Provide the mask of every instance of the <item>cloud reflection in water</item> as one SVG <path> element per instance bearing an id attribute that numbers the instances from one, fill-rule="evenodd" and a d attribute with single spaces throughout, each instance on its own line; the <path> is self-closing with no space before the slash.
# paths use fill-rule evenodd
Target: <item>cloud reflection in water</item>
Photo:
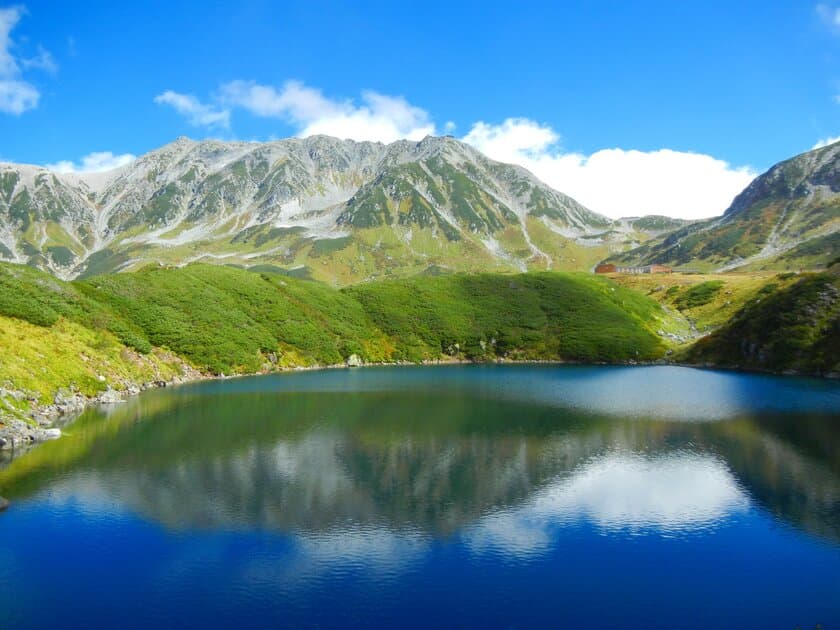
<path id="1" fill-rule="evenodd" d="M 464 539 L 473 551 L 496 550 L 522 557 L 541 553 L 549 549 L 561 526 L 588 521 L 602 531 L 617 534 L 659 533 L 665 535 L 677 535 L 713 528 L 735 513 L 748 510 L 750 501 L 723 462 L 712 456 L 678 452 L 651 458 L 628 452 L 614 452 L 594 459 L 567 476 L 561 476 L 531 497 L 524 505 L 498 511 L 482 518 L 465 532 Z"/>

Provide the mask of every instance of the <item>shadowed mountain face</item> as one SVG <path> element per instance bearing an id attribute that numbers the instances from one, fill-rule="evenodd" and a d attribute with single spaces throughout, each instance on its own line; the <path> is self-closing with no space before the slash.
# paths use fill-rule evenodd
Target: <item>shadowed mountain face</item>
<path id="1" fill-rule="evenodd" d="M 0 474 L 0 489 L 15 502 L 44 490 L 57 500 L 69 495 L 92 506 L 119 504 L 169 528 L 255 529 L 323 536 L 352 525 L 438 537 L 467 534 L 476 546 L 508 549 L 513 553 L 536 553 L 546 538 L 537 534 L 551 523 L 586 521 L 602 529 L 683 532 L 710 527 L 755 505 L 812 534 L 840 542 L 840 469 L 834 455 L 840 447 L 838 419 L 823 411 L 743 413 L 736 406 L 680 412 L 650 400 L 629 399 L 638 408 L 630 418 L 607 401 L 587 410 L 585 399 L 601 386 L 616 388 L 621 381 L 578 382 L 579 400 L 550 389 L 520 389 L 515 374 L 508 385 L 487 389 L 442 385 L 439 391 L 345 391 L 329 386 L 301 392 L 241 391 L 227 394 L 156 392 L 111 410 L 107 418 L 96 412 L 87 413 L 69 429 L 70 435 L 16 460 Z"/>
<path id="2" fill-rule="evenodd" d="M 756 179 L 739 195 L 721 217 L 691 224 L 625 253 L 613 256 L 610 261 L 637 264 L 659 263 L 705 270 L 751 269 L 794 269 L 824 266 L 840 253 L 840 142 L 802 154 L 778 164 Z"/>
<path id="3" fill-rule="evenodd" d="M 429 137 L 420 142 L 399 141 L 388 145 L 318 136 L 265 143 L 178 140 L 109 173 L 86 175 L 60 175 L 35 166 L 0 164 L 0 259 L 32 264 L 65 278 L 139 267 L 155 260 L 179 264 L 197 260 L 250 267 L 268 266 L 341 284 L 380 275 L 397 275 L 444 269 L 587 269 L 610 252 L 622 250 L 681 224 L 661 217 L 613 221 L 590 211 L 572 199 L 548 187 L 520 167 L 495 162 L 453 138 Z"/>
<path id="4" fill-rule="evenodd" d="M 730 320 L 719 329 L 699 340 L 687 353 L 688 360 L 698 363 L 711 363 L 718 366 L 739 367 L 768 370 L 799 370 L 803 372 L 828 375 L 840 373 L 840 265 L 834 264 L 831 268 L 831 273 L 805 274 L 788 287 L 776 292 L 770 292 L 747 304 Z"/>

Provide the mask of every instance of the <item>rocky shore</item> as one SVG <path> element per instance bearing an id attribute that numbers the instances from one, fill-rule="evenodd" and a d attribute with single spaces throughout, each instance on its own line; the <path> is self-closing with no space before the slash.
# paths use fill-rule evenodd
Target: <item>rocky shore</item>
<path id="1" fill-rule="evenodd" d="M 109 388 L 95 396 L 89 396 L 69 390 L 62 390 L 55 395 L 52 403 L 46 404 L 38 402 L 37 398 L 22 392 L 0 387 L 0 400 L 7 397 L 18 400 L 29 400 L 30 410 L 26 421 L 0 408 L 0 451 L 8 450 L 16 451 L 38 443 L 59 438 L 62 434 L 61 429 L 55 425 L 61 421 L 71 419 L 83 411 L 88 407 L 101 404 L 112 404 L 124 402 L 128 398 L 149 389 L 165 387 L 194 381 L 211 377 L 183 363 L 181 375 L 167 380 L 159 380 L 142 383 L 121 382 L 121 390 Z"/>
<path id="2" fill-rule="evenodd" d="M 110 388 L 95 396 L 87 396 L 78 392 L 63 390 L 56 394 L 52 402 L 48 404 L 39 403 L 36 397 L 25 392 L 0 387 L 0 402 L 6 397 L 21 401 L 29 401 L 30 409 L 27 420 L 16 417 L 0 406 L 0 451 L 19 451 L 39 443 L 59 438 L 62 434 L 61 428 L 55 425 L 66 423 L 89 407 L 98 405 L 119 403 L 146 390 L 177 385 L 201 380 L 232 378 L 223 374 L 219 375 L 204 373 L 183 362 L 181 368 L 182 374 L 171 379 L 138 383 L 123 381 L 119 383 L 121 389 Z M 366 364 L 358 355 L 353 354 L 344 363 L 332 365 L 316 365 L 304 367 L 283 368 L 275 371 L 296 371 L 371 366 L 414 365 L 408 362 Z M 446 359 L 423 361 L 424 365 L 470 363 L 462 359 L 451 358 Z M 242 374 L 237 376 L 252 376 L 256 374 Z"/>

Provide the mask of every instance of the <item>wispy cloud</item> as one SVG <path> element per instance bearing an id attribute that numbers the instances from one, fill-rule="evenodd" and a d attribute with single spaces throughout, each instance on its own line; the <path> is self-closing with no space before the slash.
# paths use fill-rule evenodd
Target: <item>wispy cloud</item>
<path id="1" fill-rule="evenodd" d="M 299 137 L 321 134 L 351 139 L 390 142 L 401 138 L 420 139 L 437 131 L 426 110 L 410 104 L 404 97 L 386 95 L 373 91 L 363 91 L 358 102 L 348 99 L 331 99 L 317 89 L 298 81 L 288 81 L 279 86 L 261 84 L 253 81 L 236 80 L 221 85 L 209 102 L 203 102 L 193 95 L 180 93 L 169 90 L 155 97 L 155 103 L 170 105 L 193 126 L 229 128 L 233 110 L 243 111 L 257 117 L 279 119 L 291 126 Z"/>
<path id="2" fill-rule="evenodd" d="M 500 161 L 518 164 L 528 169 L 552 187 L 569 195 L 591 209 L 614 218 L 650 214 L 657 214 L 685 218 L 702 218 L 721 214 L 736 196 L 757 175 L 751 168 L 734 166 L 708 155 L 664 149 L 649 152 L 617 148 L 603 149 L 589 155 L 563 151 L 559 134 L 550 127 L 525 118 L 510 118 L 497 125 L 477 122 L 463 139 L 490 157 Z"/>
<path id="3" fill-rule="evenodd" d="M 192 126 L 200 126 L 229 128 L 230 111 L 202 103 L 193 95 L 179 93 L 168 89 L 154 98 L 155 103 L 168 105 L 175 109 L 179 114 L 183 115 Z"/>
<path id="4" fill-rule="evenodd" d="M 350 100 L 337 100 L 326 97 L 320 90 L 308 86 L 298 81 L 288 81 L 278 88 L 249 81 L 234 81 L 221 86 L 220 101 L 231 107 L 241 108 L 256 116 L 276 118 L 283 120 L 295 127 L 299 136 L 322 134 L 351 139 L 390 142 L 401 138 L 418 139 L 434 134 L 436 130 L 427 111 L 411 104 L 402 96 L 391 96 L 368 90 L 362 92 L 360 104 Z"/>
<path id="5" fill-rule="evenodd" d="M 832 137 L 828 137 L 821 139 L 813 145 L 812 150 L 820 149 L 835 143 L 840 142 L 840 136 L 834 136 Z"/>
<path id="6" fill-rule="evenodd" d="M 58 66 L 51 53 L 42 46 L 40 44 L 37 48 L 37 54 L 30 58 L 21 59 L 21 64 L 24 69 L 40 69 L 54 75 L 58 70 Z"/>
<path id="7" fill-rule="evenodd" d="M 24 7 L 16 6 L 0 9 L 0 112 L 19 115 L 38 106 L 41 94 L 34 85 L 23 77 L 23 70 L 40 69 L 54 74 L 58 67 L 50 52 L 39 45 L 37 55 L 30 58 L 20 58 L 14 51 L 16 43 L 12 37 L 12 32 L 25 13 Z"/>
<path id="8" fill-rule="evenodd" d="M 116 155 L 109 151 L 102 152 L 94 152 L 82 157 L 78 163 L 69 160 L 65 160 L 50 164 L 45 165 L 45 167 L 59 173 L 84 173 L 103 172 L 126 165 L 136 159 L 136 156 L 132 154 L 122 154 Z"/>
<path id="9" fill-rule="evenodd" d="M 824 24 L 836 30 L 840 34 L 840 7 L 834 7 L 823 3 L 816 5 L 816 10 L 817 14 Z"/>

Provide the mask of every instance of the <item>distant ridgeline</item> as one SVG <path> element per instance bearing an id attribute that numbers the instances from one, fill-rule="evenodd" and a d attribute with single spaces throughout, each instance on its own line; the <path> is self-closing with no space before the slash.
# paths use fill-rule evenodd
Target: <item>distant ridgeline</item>
<path id="1" fill-rule="evenodd" d="M 388 145 L 317 136 L 264 143 L 178 140 L 111 172 L 92 174 L 59 174 L 37 166 L 0 163 L 0 259 L 45 269 L 64 279 L 138 269 L 153 261 L 179 265 L 197 261 L 262 269 L 276 269 L 341 286 L 373 279 L 449 271 L 591 270 L 598 261 L 686 225 L 686 221 L 658 216 L 613 220 L 591 211 L 570 197 L 547 186 L 524 168 L 491 160 L 473 148 L 450 137 L 428 137 L 418 142 L 401 140 Z"/>
<path id="2" fill-rule="evenodd" d="M 611 219 L 596 213 L 517 166 L 495 162 L 466 144 L 447 136 L 382 144 L 318 136 L 264 143 L 180 139 L 108 173 L 59 174 L 37 166 L 0 163 L 0 260 L 32 265 L 65 279 L 139 269 L 151 262 L 232 264 L 257 270 L 278 270 L 340 286 L 376 279 L 459 271 L 591 271 L 600 262 L 625 267 L 666 266 L 680 271 L 822 269 L 840 248 L 840 143 L 812 151 L 775 166 L 752 183 L 720 218 L 692 222 L 660 216 Z"/>
<path id="3" fill-rule="evenodd" d="M 59 390 L 93 395 L 108 388 L 121 389 L 134 383 L 167 378 L 187 364 L 210 374 L 250 373 L 299 366 L 438 360 L 553 360 L 614 363 L 651 361 L 668 357 L 721 365 L 818 373 L 839 372 L 840 278 L 833 274 L 770 276 L 736 295 L 721 281 L 706 281 L 691 287 L 640 291 L 619 285 L 607 278 L 584 273 L 460 274 L 371 282 L 340 289 L 275 273 L 257 273 L 230 267 L 194 264 L 181 268 L 150 267 L 138 272 L 98 276 L 68 283 L 26 266 L 0 264 L 0 406 L 2 413 L 27 414 L 31 402 L 49 403 Z M 692 348 L 687 314 L 702 313 L 705 308 L 716 318 L 729 309 L 735 314 L 718 331 Z M 726 297 L 725 307 L 710 301 Z"/>

